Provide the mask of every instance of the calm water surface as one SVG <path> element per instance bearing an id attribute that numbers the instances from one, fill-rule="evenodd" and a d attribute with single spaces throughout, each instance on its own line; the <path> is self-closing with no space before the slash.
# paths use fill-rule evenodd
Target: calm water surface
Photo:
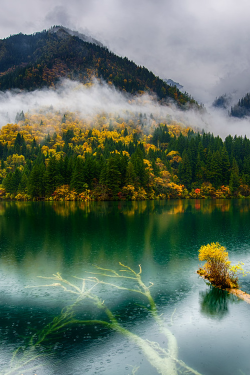
<path id="1" fill-rule="evenodd" d="M 198 252 L 201 245 L 217 241 L 226 246 L 232 263 L 244 261 L 246 269 L 250 271 L 250 200 L 216 200 L 210 201 L 190 200 L 172 201 L 162 202 L 97 202 L 89 203 L 0 202 L 0 374 L 75 375 L 81 374 L 128 375 L 155 375 L 161 373 L 168 375 L 187 374 L 218 375 L 250 375 L 250 305 L 222 291 L 210 287 L 195 273 L 199 265 Z M 241 279 L 242 289 L 250 294 L 250 276 Z M 126 266 L 139 273 L 144 284 L 139 285 L 135 275 Z M 157 307 L 156 313 L 152 300 L 144 294 L 150 292 Z M 71 284 L 58 280 L 57 272 Z M 151 287 L 145 290 L 143 285 Z"/>

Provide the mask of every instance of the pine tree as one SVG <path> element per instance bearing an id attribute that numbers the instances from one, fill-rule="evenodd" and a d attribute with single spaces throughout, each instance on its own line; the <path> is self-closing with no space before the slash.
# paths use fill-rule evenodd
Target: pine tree
<path id="1" fill-rule="evenodd" d="M 133 164 L 131 161 L 129 161 L 127 166 L 125 178 L 125 185 L 134 185 L 134 184 L 136 180 L 136 175 Z"/>
<path id="2" fill-rule="evenodd" d="M 234 157 L 230 178 L 229 185 L 230 190 L 233 195 L 235 195 L 240 185 L 239 170 L 238 165 Z"/>
<path id="3" fill-rule="evenodd" d="M 16 169 L 14 173 L 13 172 L 12 183 L 12 189 L 13 189 L 12 193 L 16 195 L 18 190 L 18 187 L 20 183 L 22 175 L 21 171 L 17 168 Z"/>
<path id="4" fill-rule="evenodd" d="M 92 188 L 94 178 L 99 178 L 97 170 L 97 167 L 95 159 L 91 156 L 86 156 L 86 157 L 83 170 L 84 175 L 84 179 L 87 184 L 88 184 L 89 188 Z"/>
<path id="5" fill-rule="evenodd" d="M 27 191 L 28 182 L 28 178 L 26 173 L 23 173 L 19 184 L 18 187 L 18 193 L 25 194 L 26 194 L 28 190 Z"/>
<path id="6" fill-rule="evenodd" d="M 224 185 L 228 185 L 229 181 L 230 173 L 230 162 L 227 150 L 226 149 L 225 145 L 224 145 L 221 151 L 221 170 L 222 182 Z"/>
<path id="7" fill-rule="evenodd" d="M 13 173 L 11 172 L 10 171 L 4 179 L 3 182 L 3 186 L 7 193 L 8 193 L 12 194 L 14 190 L 13 185 Z"/>
<path id="8" fill-rule="evenodd" d="M 116 198 L 119 191 L 121 187 L 121 173 L 119 169 L 118 160 L 119 159 L 115 156 L 110 156 L 107 162 L 104 176 L 102 176 L 102 179 L 104 183 L 111 191 L 114 198 Z"/>
<path id="9" fill-rule="evenodd" d="M 188 156 L 186 152 L 184 150 L 182 158 L 182 163 L 180 164 L 179 171 L 179 176 L 181 183 L 185 185 L 185 187 L 189 190 L 191 189 L 192 177 L 192 170 L 190 161 Z"/>
<path id="10" fill-rule="evenodd" d="M 213 185 L 216 189 L 217 188 L 222 185 L 222 163 L 221 156 L 218 150 L 212 154 L 212 156 L 210 166 L 210 181 Z"/>
<path id="11" fill-rule="evenodd" d="M 149 174 L 147 170 L 143 161 L 143 154 L 142 150 L 137 147 L 136 152 L 132 155 L 131 160 L 132 163 L 137 177 L 137 183 L 136 181 L 137 186 L 139 183 L 142 187 L 146 188 L 148 184 L 149 180 Z"/>
<path id="12" fill-rule="evenodd" d="M 28 190 L 28 194 L 33 198 L 44 197 L 45 194 L 44 181 L 45 167 L 43 163 L 39 164 L 35 164 L 30 173 L 28 180 L 27 188 Z"/>
<path id="13" fill-rule="evenodd" d="M 86 182 L 84 172 L 84 163 L 82 159 L 83 158 L 77 157 L 75 165 L 73 171 L 70 185 L 72 189 L 74 189 L 77 193 L 81 193 L 83 191 L 83 187 Z"/>
<path id="14" fill-rule="evenodd" d="M 204 164 L 201 160 L 200 153 L 198 153 L 197 158 L 195 170 L 195 180 L 198 184 L 200 186 L 204 180 Z"/>
<path id="15" fill-rule="evenodd" d="M 50 196 L 56 189 L 59 186 L 63 184 L 63 178 L 61 174 L 59 172 L 59 166 L 57 161 L 55 157 L 53 156 L 49 158 L 49 162 L 44 176 L 45 188 L 45 190 L 46 196 Z"/>

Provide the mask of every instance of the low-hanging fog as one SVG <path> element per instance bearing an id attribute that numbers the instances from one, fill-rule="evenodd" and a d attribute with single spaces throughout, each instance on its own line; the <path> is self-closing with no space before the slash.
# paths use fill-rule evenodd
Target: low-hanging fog
<path id="1" fill-rule="evenodd" d="M 166 123 L 173 121 L 201 130 L 203 129 L 207 132 L 211 132 L 224 138 L 228 135 L 240 135 L 250 137 L 250 119 L 240 119 L 229 117 L 227 112 L 212 108 L 205 109 L 204 111 L 190 110 L 183 111 L 179 109 L 171 102 L 162 105 L 157 102 L 156 98 L 147 94 L 133 97 L 119 91 L 104 82 L 93 80 L 91 85 L 84 85 L 78 82 L 68 80 L 64 79 L 56 88 L 42 89 L 31 92 L 19 91 L 15 90 L 4 92 L 0 92 L 0 125 L 1 127 L 9 123 L 15 123 L 16 114 L 22 112 L 37 112 L 42 109 L 52 109 L 64 113 L 68 111 L 73 112 L 77 112 L 83 117 L 94 115 L 102 112 L 119 114 L 124 117 L 129 116 L 129 114 L 142 113 L 148 116 L 153 115 L 155 119 L 159 118 L 164 119 Z"/>

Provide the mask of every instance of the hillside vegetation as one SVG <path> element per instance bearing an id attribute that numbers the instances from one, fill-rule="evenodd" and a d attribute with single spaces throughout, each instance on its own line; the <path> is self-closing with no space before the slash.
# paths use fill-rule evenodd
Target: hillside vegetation
<path id="1" fill-rule="evenodd" d="M 0 131 L 0 198 L 22 200 L 135 200 L 177 198 L 236 197 L 250 197 L 250 141 L 246 138 L 228 136 L 224 141 L 219 137 L 204 133 L 200 134 L 191 129 L 170 120 L 171 116 L 159 117 L 143 113 L 137 113 L 135 105 L 133 112 L 119 110 L 119 113 L 109 113 L 94 109 L 95 115 L 88 116 L 74 112 L 69 103 L 70 112 L 58 112 L 51 107 L 42 109 L 38 112 L 17 113 L 15 123 L 4 125 Z M 45 87 L 52 87 L 51 91 L 57 91 L 52 88 L 65 78 L 83 83 L 87 90 L 93 83 L 93 78 L 103 86 L 107 85 L 116 88 L 127 103 L 135 102 L 138 97 L 153 103 L 154 107 L 164 108 L 172 102 L 180 110 L 191 108 L 202 109 L 188 94 L 180 92 L 176 86 L 170 86 L 147 69 L 139 66 L 125 58 L 118 57 L 92 38 L 90 43 L 77 33 L 61 27 L 55 27 L 49 30 L 31 35 L 18 34 L 0 41 L 0 88 L 3 99 L 14 97 L 19 99 L 19 92 L 31 91 Z M 88 106 L 87 99 L 78 99 L 80 106 Z M 14 95 L 2 91 L 16 89 Z M 62 83 L 59 92 L 65 90 Z M 108 100 L 113 101 L 109 93 Z"/>
<path id="2" fill-rule="evenodd" d="M 165 82 L 144 67 L 138 66 L 133 62 L 126 58 L 121 58 L 102 46 L 84 41 L 78 37 L 70 35 L 65 28 L 57 28 L 30 35 L 17 34 L 0 41 L 0 90 L 17 89 L 33 90 L 38 88 L 52 86 L 56 84 L 60 78 L 67 78 L 85 83 L 89 81 L 94 77 L 102 80 L 122 91 L 132 94 L 147 92 L 155 94 L 159 100 L 165 102 L 170 100 L 176 103 L 181 108 L 193 106 L 199 107 L 197 103 L 187 94 L 182 93 L 175 87 L 170 86 Z"/>
<path id="3" fill-rule="evenodd" d="M 250 95 L 248 92 L 244 97 L 239 100 L 237 104 L 232 107 L 231 108 L 231 116 L 241 118 L 248 116 L 250 116 Z"/>
<path id="4" fill-rule="evenodd" d="M 0 154 L 1 166 L 0 170 L 1 198 L 23 200 L 31 199 L 68 200 L 133 200 L 179 198 L 200 198 L 213 197 L 222 198 L 250 196 L 250 141 L 246 138 L 228 136 L 223 143 L 221 138 L 206 133 L 200 134 L 175 122 L 167 123 L 160 119 L 154 119 L 153 115 L 139 114 L 124 112 L 124 116 L 113 114 L 103 113 L 83 119 L 75 113 L 64 113 L 49 111 L 43 111 L 32 114 L 17 113 L 17 124 L 8 124 L 0 130 Z"/>

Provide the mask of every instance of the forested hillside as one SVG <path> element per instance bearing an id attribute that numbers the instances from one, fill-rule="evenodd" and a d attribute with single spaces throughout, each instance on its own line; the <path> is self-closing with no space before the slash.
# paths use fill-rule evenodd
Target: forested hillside
<path id="1" fill-rule="evenodd" d="M 0 199 L 35 200 L 134 200 L 174 198 L 241 197 L 250 196 L 250 142 L 247 138 L 227 136 L 224 141 L 219 137 L 204 133 L 200 134 L 180 123 L 172 121 L 169 115 L 138 113 L 137 108 L 130 111 L 120 109 L 115 113 L 101 112 L 93 108 L 92 115 L 87 116 L 76 112 L 67 112 L 35 106 L 41 110 L 17 113 L 15 122 L 2 127 L 0 131 Z M 62 27 L 55 27 L 50 30 L 30 35 L 17 34 L 0 41 L 0 88 L 3 98 L 12 96 L 22 100 L 18 90 L 22 92 L 54 86 L 63 78 L 82 82 L 87 89 L 92 86 L 93 76 L 103 88 L 105 82 L 124 94 L 123 99 L 128 103 L 135 101 L 132 95 L 136 94 L 154 108 L 168 108 L 159 106 L 173 101 L 178 109 L 201 108 L 188 94 L 183 94 L 174 86 L 169 85 L 144 67 L 139 66 L 125 58 L 118 57 L 97 42 L 90 43 L 82 39 L 80 35 Z M 240 108 L 248 105 L 249 97 L 247 96 L 237 104 Z M 4 94 L 3 90 L 17 89 L 14 96 L 10 93 Z M 148 93 L 157 99 L 153 102 L 148 96 L 142 97 L 142 93 Z M 79 101 L 79 106 L 88 106 L 86 98 Z M 65 87 L 61 85 L 59 91 L 65 91 Z M 43 90 L 43 94 L 48 95 L 49 90 Z M 107 98 L 112 101 L 110 91 Z"/>
<path id="2" fill-rule="evenodd" d="M 242 118 L 246 116 L 250 116 L 250 95 L 248 92 L 243 98 L 239 100 L 237 104 L 232 107 L 231 108 L 231 116 Z"/>
<path id="3" fill-rule="evenodd" d="M 76 36 L 69 34 L 66 29 L 57 27 L 54 33 L 54 29 L 30 35 L 17 34 L 0 41 L 0 91 L 17 88 L 20 89 L 33 90 L 38 88 L 52 86 L 56 84 L 60 78 L 67 78 L 79 81 L 85 83 L 89 81 L 94 77 L 101 79 L 120 90 L 132 94 L 147 92 L 157 95 L 158 100 L 166 101 L 170 99 L 176 103 L 181 108 L 193 106 L 198 107 L 198 104 L 187 94 L 182 93 L 175 87 L 170 86 L 165 82 L 144 67 L 138 66 L 133 62 L 126 58 L 122 58 L 117 56 L 106 48 L 96 44 L 86 42 Z"/>
<path id="4" fill-rule="evenodd" d="M 225 140 L 206 133 L 200 134 L 175 122 L 167 123 L 146 114 L 135 114 L 124 112 L 124 116 L 104 113 L 83 119 L 74 113 L 46 112 L 46 111 L 32 114 L 17 113 L 16 124 L 8 124 L 0 130 L 0 157 L 1 161 L 0 176 L 1 187 L 0 194 L 2 199 L 16 199 L 21 200 L 36 199 L 57 200 L 137 200 L 174 198 L 237 197 L 250 195 L 250 142 L 247 138 L 227 136 Z"/>

